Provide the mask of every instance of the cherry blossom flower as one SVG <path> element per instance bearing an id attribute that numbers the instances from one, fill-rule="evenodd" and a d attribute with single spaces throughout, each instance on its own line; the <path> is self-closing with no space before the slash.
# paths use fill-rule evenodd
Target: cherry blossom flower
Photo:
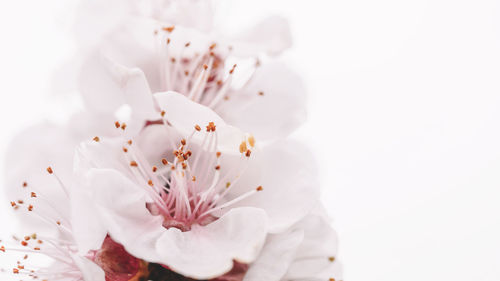
<path id="1" fill-rule="evenodd" d="M 257 258 L 268 233 L 278 233 L 284 231 L 304 217 L 317 202 L 317 186 L 313 171 L 309 171 L 308 153 L 297 146 L 283 141 L 260 148 L 253 136 L 243 134 L 235 128 L 228 125 L 210 109 L 194 102 L 177 93 L 156 93 L 155 98 L 160 108 L 159 121 L 152 121 L 133 139 L 96 137 L 93 142 L 80 146 L 77 155 L 77 170 L 80 174 L 80 183 L 75 193 L 74 216 L 78 216 L 77 239 L 84 252 L 98 247 L 108 234 L 132 255 L 151 262 L 163 264 L 174 271 L 187 277 L 202 279 L 216 278 L 230 271 L 236 262 L 240 264 L 249 264 Z"/>
<path id="2" fill-rule="evenodd" d="M 80 60 L 71 64 L 80 66 L 75 81 L 68 79 L 68 70 L 64 69 L 63 78 L 56 81 L 71 81 L 72 86 L 78 84 L 77 90 L 81 95 L 89 111 L 101 114 L 114 112 L 124 104 L 134 107 L 134 93 L 127 89 L 128 83 L 136 83 L 137 90 L 153 93 L 168 91 L 176 91 L 213 109 L 229 123 L 253 134 L 261 140 L 276 139 L 288 135 L 305 120 L 305 91 L 299 76 L 277 59 L 270 59 L 265 55 L 277 55 L 291 45 L 290 33 L 287 21 L 279 17 L 269 17 L 253 27 L 234 36 L 227 35 L 210 19 L 206 20 L 202 15 L 212 18 L 212 1 L 128 1 L 112 16 L 104 17 L 117 5 L 112 1 L 91 2 L 92 9 L 83 9 L 80 24 L 83 30 L 98 30 L 104 34 L 93 47 L 81 51 Z M 96 18 L 115 19 L 112 24 L 101 23 Z M 154 6 L 145 9 L 138 2 L 147 3 Z M 99 28 L 88 27 L 95 22 L 100 23 Z M 164 16 L 154 15 L 166 11 Z M 268 126 L 261 126 L 264 121 Z"/>

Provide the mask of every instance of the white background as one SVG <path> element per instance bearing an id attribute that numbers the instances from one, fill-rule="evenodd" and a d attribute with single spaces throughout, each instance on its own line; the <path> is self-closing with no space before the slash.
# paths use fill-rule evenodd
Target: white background
<path id="1" fill-rule="evenodd" d="M 235 4 L 233 18 L 254 20 L 271 11 L 277 12 L 289 18 L 294 32 L 295 46 L 286 55 L 304 75 L 310 91 L 309 122 L 297 133 L 297 137 L 310 143 L 320 160 L 325 204 L 335 219 L 334 224 L 340 235 L 340 258 L 344 264 L 345 281 L 500 280 L 500 44 L 499 5 L 498 1 L 470 0 L 403 1 L 399 0 L 340 0 L 278 1 L 252 0 Z M 74 50 L 69 38 L 71 14 L 62 12 L 68 1 L 58 0 L 17 0 L 0 2 L 0 123 L 1 133 L 0 146 L 2 154 L 10 137 L 27 125 L 42 119 L 54 110 L 61 111 L 47 96 L 50 83 L 50 73 Z M 2 209 L 2 234 L 8 233 L 12 223 L 6 213 L 6 204 Z"/>

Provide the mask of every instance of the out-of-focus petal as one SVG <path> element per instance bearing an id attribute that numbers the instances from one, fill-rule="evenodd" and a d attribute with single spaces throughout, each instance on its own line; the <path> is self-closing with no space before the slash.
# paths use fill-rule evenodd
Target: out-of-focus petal
<path id="1" fill-rule="evenodd" d="M 266 53 L 270 55 L 277 55 L 292 45 L 292 38 L 289 25 L 287 20 L 279 16 L 270 16 L 249 29 L 229 38 L 234 48 L 234 54 L 237 56 L 254 56 L 262 53 Z"/>

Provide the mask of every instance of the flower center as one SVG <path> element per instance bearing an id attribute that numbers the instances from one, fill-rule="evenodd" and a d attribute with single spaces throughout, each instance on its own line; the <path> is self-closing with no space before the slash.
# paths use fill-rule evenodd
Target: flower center
<path id="1" fill-rule="evenodd" d="M 175 29 L 175 26 L 169 26 L 155 31 L 155 35 L 158 42 L 158 47 L 160 58 L 160 87 L 159 91 L 174 91 L 185 94 L 188 98 L 196 102 L 211 108 L 215 108 L 221 101 L 229 99 L 231 93 L 230 89 L 233 82 L 233 74 L 237 66 L 235 63 L 229 70 L 225 69 L 227 62 L 233 48 L 229 46 L 227 50 L 221 50 L 216 43 L 207 44 L 200 52 L 189 52 L 189 48 L 193 47 L 191 42 L 183 42 L 181 46 L 172 40 L 171 36 Z M 251 68 L 250 78 L 256 69 L 260 64 L 258 60 Z"/>
<path id="2" fill-rule="evenodd" d="M 261 185 L 233 199 L 227 201 L 226 196 L 245 170 L 252 152 L 248 147 L 254 148 L 255 140 L 251 136 L 239 146 L 241 154 L 237 164 L 226 167 L 221 166 L 222 153 L 217 151 L 217 133 L 215 124 L 211 121 L 205 128 L 204 133 L 199 124 L 195 126 L 191 135 L 186 139 L 182 139 L 178 144 L 172 143 L 172 154 L 156 161 L 159 165 L 151 165 L 138 147 L 131 139 L 123 148 L 131 171 L 136 178 L 136 182 L 140 184 L 150 196 L 153 201 L 146 206 L 153 215 L 160 215 L 164 217 L 164 228 L 174 227 L 188 232 L 193 224 L 206 225 L 217 219 L 216 212 L 229 207 L 237 202 L 262 190 Z M 201 145 L 196 145 L 191 151 L 190 146 L 191 141 L 196 134 L 203 134 Z M 162 125 L 149 125 L 152 126 L 164 126 L 168 130 L 172 130 L 165 119 Z"/>

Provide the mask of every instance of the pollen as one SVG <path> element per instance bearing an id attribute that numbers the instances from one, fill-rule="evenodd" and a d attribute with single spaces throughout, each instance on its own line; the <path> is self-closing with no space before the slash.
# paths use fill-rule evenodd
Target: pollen
<path id="1" fill-rule="evenodd" d="M 148 185 L 153 186 L 154 186 L 154 185 L 152 181 L 153 180 L 148 180 Z"/>
<path id="2" fill-rule="evenodd" d="M 174 31 L 175 27 L 174 25 L 167 27 L 163 27 L 162 30 L 170 33 Z"/>
<path id="3" fill-rule="evenodd" d="M 328 259 L 330 262 L 334 262 L 335 261 L 335 257 L 331 256 L 332 257 L 328 257 Z"/>
<path id="4" fill-rule="evenodd" d="M 192 181 L 195 182 L 196 181 L 196 177 L 194 176 L 192 176 Z"/>
<path id="5" fill-rule="evenodd" d="M 255 189 L 258 191 L 262 191 L 263 189 L 263 187 L 261 186 L 259 186 Z"/>
<path id="6" fill-rule="evenodd" d="M 27 182 L 23 182 L 22 186 L 25 187 L 29 186 L 28 185 L 28 183 Z"/>
<path id="7" fill-rule="evenodd" d="M 184 139 L 182 139 L 181 142 L 182 145 L 186 145 L 186 140 Z"/>
<path id="8" fill-rule="evenodd" d="M 216 170 L 220 170 L 220 165 L 218 165 L 216 166 L 215 167 Z"/>
<path id="9" fill-rule="evenodd" d="M 123 152 L 127 153 L 128 151 L 129 150 L 125 147 L 122 148 Z"/>
<path id="10" fill-rule="evenodd" d="M 217 153 L 216 151 L 216 156 L 218 159 L 221 155 L 221 152 L 219 151 Z"/>
<path id="11" fill-rule="evenodd" d="M 168 161 L 164 158 L 163 157 L 161 161 L 163 165 L 167 165 L 168 163 Z"/>
<path id="12" fill-rule="evenodd" d="M 96 135 L 93 139 L 95 142 L 99 142 L 100 140 L 101 139 L 97 136 Z"/>
<path id="13" fill-rule="evenodd" d="M 132 145 L 133 141 L 132 143 L 132 140 L 129 140 L 126 142 L 130 145 Z"/>
<path id="14" fill-rule="evenodd" d="M 264 96 L 264 92 L 263 91 L 259 91 L 258 94 L 260 96 Z"/>
<path id="15" fill-rule="evenodd" d="M 196 131 L 201 131 L 201 127 L 199 125 L 195 125 L 195 127 L 194 127 Z"/>
<path id="16" fill-rule="evenodd" d="M 28 207 L 28 211 L 33 211 L 33 205 L 30 204 Z"/>
<path id="17" fill-rule="evenodd" d="M 125 130 L 127 126 L 126 123 L 122 123 L 121 128 L 123 130 Z"/>
<path id="18" fill-rule="evenodd" d="M 38 195 L 34 192 L 31 192 L 31 196 L 32 198 L 36 198 L 37 196 Z"/>
<path id="19" fill-rule="evenodd" d="M 251 150 L 247 150 L 245 154 L 246 157 L 250 157 L 251 153 Z"/>
<path id="20" fill-rule="evenodd" d="M 49 166 L 47 169 L 47 171 L 49 174 L 53 174 L 53 169 Z"/>
<path id="21" fill-rule="evenodd" d="M 248 142 L 252 148 L 253 147 L 255 146 L 255 139 L 253 135 L 250 135 L 248 138 Z"/>
<path id="22" fill-rule="evenodd" d="M 210 45 L 209 49 L 212 50 L 216 47 L 216 45 L 218 44 L 214 43 Z"/>
<path id="23" fill-rule="evenodd" d="M 135 167 L 139 166 L 138 165 L 136 161 L 131 161 L 130 164 L 130 166 Z"/>
<path id="24" fill-rule="evenodd" d="M 248 150 L 246 144 L 246 142 L 241 142 L 240 147 L 239 145 L 239 149 L 240 153 L 244 153 Z"/>
<path id="25" fill-rule="evenodd" d="M 117 121 L 115 123 L 115 127 L 118 128 L 122 125 Z"/>
<path id="26" fill-rule="evenodd" d="M 157 171 L 157 167 L 155 166 L 152 167 L 152 172 L 156 172 Z"/>
<path id="27" fill-rule="evenodd" d="M 208 122 L 210 123 L 206 126 L 207 132 L 215 132 L 216 128 L 215 124 L 213 123 L 215 122 Z"/>
<path id="28" fill-rule="evenodd" d="M 231 183 L 229 182 L 226 183 L 226 188 L 229 188 L 231 185 Z"/>
<path id="29" fill-rule="evenodd" d="M 208 69 L 208 65 L 204 64 L 203 66 L 204 70 L 207 70 Z"/>
<path id="30" fill-rule="evenodd" d="M 163 109 L 161 112 L 161 116 L 164 117 L 166 113 Z"/>

